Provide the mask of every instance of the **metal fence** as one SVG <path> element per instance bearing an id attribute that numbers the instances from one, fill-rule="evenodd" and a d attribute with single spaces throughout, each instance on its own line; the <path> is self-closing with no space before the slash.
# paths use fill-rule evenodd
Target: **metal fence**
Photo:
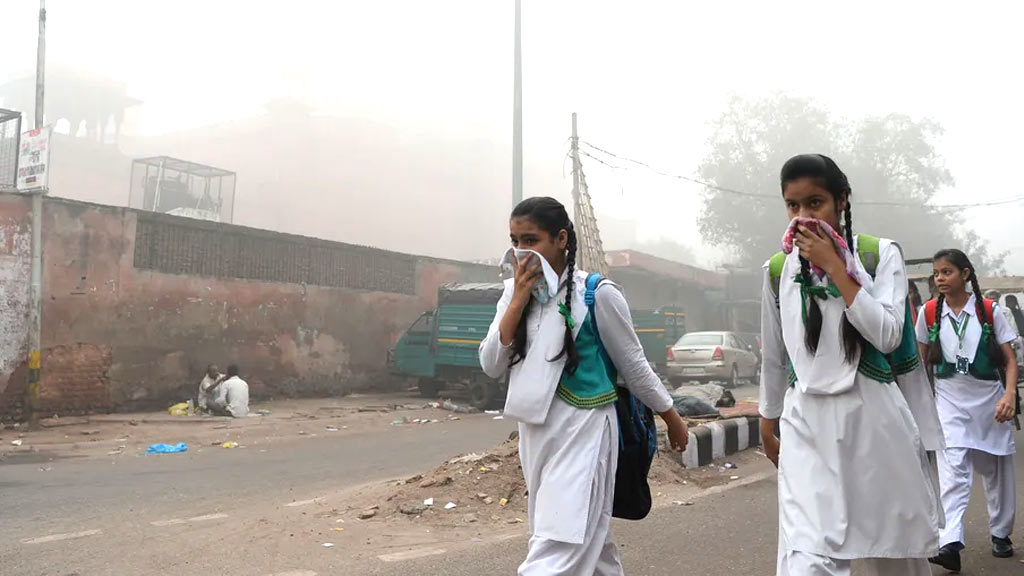
<path id="1" fill-rule="evenodd" d="M 0 108 L 0 192 L 16 190 L 16 177 L 21 129 L 21 113 Z"/>

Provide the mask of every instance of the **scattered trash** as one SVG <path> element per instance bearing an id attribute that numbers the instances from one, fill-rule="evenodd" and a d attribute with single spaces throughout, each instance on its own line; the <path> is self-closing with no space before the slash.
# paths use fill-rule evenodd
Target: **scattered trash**
<path id="1" fill-rule="evenodd" d="M 499 504 L 502 508 L 503 507 L 507 506 L 508 502 L 509 502 L 507 498 L 501 498 L 499 502 Z"/>
<path id="2" fill-rule="evenodd" d="M 129 425 L 132 426 L 138 426 L 139 424 L 138 420 L 132 419 L 129 421 Z"/>
<path id="3" fill-rule="evenodd" d="M 120 446 L 116 449 L 108 452 L 107 455 L 118 455 L 122 454 L 125 448 L 125 446 Z"/>
<path id="4" fill-rule="evenodd" d="M 715 409 L 713 405 L 695 396 L 676 396 L 674 399 L 674 406 L 679 415 L 685 417 L 710 416 L 718 416 L 719 412 Z"/>
<path id="5" fill-rule="evenodd" d="M 494 420 L 503 420 L 504 418 L 504 417 L 500 415 L 492 418 Z"/>
<path id="6" fill-rule="evenodd" d="M 724 465 L 725 470 L 726 469 L 736 469 L 739 467 L 735 464 L 730 462 L 726 462 Z"/>
<path id="7" fill-rule="evenodd" d="M 96 429 L 91 429 L 93 430 L 86 430 L 80 431 L 80 434 L 86 436 L 90 436 L 95 435 L 100 433 L 100 430 Z"/>
<path id="8" fill-rule="evenodd" d="M 674 501 L 673 504 L 677 506 L 692 506 L 694 502 L 690 501 Z"/>
<path id="9" fill-rule="evenodd" d="M 335 544 L 331 543 L 324 543 L 323 542 L 322 547 L 327 548 L 331 548 L 335 546 Z"/>
<path id="10" fill-rule="evenodd" d="M 221 444 L 221 447 L 224 448 L 229 449 L 236 448 L 240 445 L 237 442 L 233 441 L 226 441 Z"/>
<path id="11" fill-rule="evenodd" d="M 346 520 L 338 518 L 340 519 L 336 519 L 335 523 L 345 523 L 345 521 Z"/>
<path id="12" fill-rule="evenodd" d="M 450 502 L 444 506 L 446 510 L 451 510 L 457 507 L 457 505 L 453 502 Z"/>
<path id="13" fill-rule="evenodd" d="M 523 522 L 525 521 L 520 518 L 516 518 L 508 521 L 509 524 L 520 524 L 525 523 Z"/>
<path id="14" fill-rule="evenodd" d="M 455 480 L 450 476 L 444 476 L 446 477 L 428 479 L 421 482 L 419 486 L 420 488 L 441 487 L 446 486 L 450 484 Z"/>
<path id="15" fill-rule="evenodd" d="M 327 426 L 326 425 L 325 430 L 331 432 L 336 432 L 340 430 L 337 427 L 333 426 Z"/>
<path id="16" fill-rule="evenodd" d="M 188 449 L 187 443 L 181 442 L 180 443 L 172 445 L 161 443 L 151 445 L 147 448 L 146 453 L 151 454 L 162 454 L 186 452 Z"/>
<path id="17" fill-rule="evenodd" d="M 482 499 L 482 502 L 487 505 L 489 505 L 493 504 L 494 500 L 490 497 L 486 497 Z"/>
<path id="18" fill-rule="evenodd" d="M 366 520 L 374 518 L 377 514 L 377 509 L 368 509 L 361 512 L 357 517 L 361 520 Z"/>
<path id="19" fill-rule="evenodd" d="M 740 476 L 731 476 L 730 480 L 736 480 L 740 479 Z"/>
<path id="20" fill-rule="evenodd" d="M 395 420 L 390 423 L 391 426 L 402 426 L 406 423 L 402 420 Z"/>
<path id="21" fill-rule="evenodd" d="M 45 472 L 52 470 L 52 467 L 42 467 L 38 469 L 40 470 L 38 471 Z"/>
<path id="22" fill-rule="evenodd" d="M 173 405 L 168 408 L 168 413 L 173 416 L 184 416 L 188 414 L 189 406 L 189 402 L 183 402 Z"/>
<path id="23" fill-rule="evenodd" d="M 499 415 L 502 413 L 498 410 L 486 410 L 485 413 L 489 415 Z"/>
<path id="24" fill-rule="evenodd" d="M 458 405 L 454 403 L 449 400 L 444 400 L 441 406 L 442 409 L 458 413 L 478 413 L 479 410 L 470 406 Z"/>
<path id="25" fill-rule="evenodd" d="M 11 445 L 16 446 L 22 446 L 23 442 L 21 439 L 17 439 L 12 441 L 11 440 Z"/>
<path id="26" fill-rule="evenodd" d="M 263 416 L 269 415 L 272 413 L 271 410 L 267 409 L 261 409 L 256 412 L 256 413 Z"/>
<path id="27" fill-rule="evenodd" d="M 478 499 L 482 500 L 487 498 L 488 496 L 487 494 L 483 493 L 479 493 L 476 495 L 477 499 Z"/>
<path id="28" fill-rule="evenodd" d="M 428 498 L 424 500 L 423 505 L 429 507 L 434 505 L 434 498 Z"/>
<path id="29" fill-rule="evenodd" d="M 475 453 L 470 453 L 465 455 L 457 457 L 448 461 L 449 464 L 474 463 L 482 460 L 485 456 Z"/>
<path id="30" fill-rule="evenodd" d="M 346 529 L 343 527 L 335 527 L 331 529 L 334 531 L 341 532 L 342 532 Z"/>

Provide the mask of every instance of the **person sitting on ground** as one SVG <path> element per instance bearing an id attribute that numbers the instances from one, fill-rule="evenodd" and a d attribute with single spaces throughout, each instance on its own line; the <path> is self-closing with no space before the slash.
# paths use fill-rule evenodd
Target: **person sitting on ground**
<path id="1" fill-rule="evenodd" d="M 207 411 L 209 403 L 216 397 L 219 384 L 223 381 L 224 377 L 215 364 L 210 364 L 207 368 L 206 372 L 200 383 L 197 398 L 197 402 L 198 408 L 202 411 Z"/>
<path id="2" fill-rule="evenodd" d="M 227 370 L 226 377 L 218 387 L 219 389 L 215 397 L 210 399 L 208 405 L 211 412 L 215 414 L 240 418 L 247 417 L 249 410 L 249 391 L 248 384 L 239 377 L 240 372 L 237 365 L 230 365 Z"/>

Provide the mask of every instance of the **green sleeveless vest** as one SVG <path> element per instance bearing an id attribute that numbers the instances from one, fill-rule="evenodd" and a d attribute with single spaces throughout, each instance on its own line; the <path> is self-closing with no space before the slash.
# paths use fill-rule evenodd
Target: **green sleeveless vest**
<path id="1" fill-rule="evenodd" d="M 579 357 L 579 365 L 573 375 L 564 370 L 555 393 L 563 400 L 576 408 L 591 409 L 615 403 L 617 399 L 615 384 L 617 380 L 617 371 L 610 359 L 600 353 L 598 336 L 589 317 L 589 310 L 588 315 L 584 320 L 575 341 Z"/>
<path id="2" fill-rule="evenodd" d="M 868 343 L 864 344 L 858 368 L 859 373 L 873 380 L 883 383 L 892 383 L 897 376 L 908 374 L 919 366 L 920 362 L 911 310 L 909 296 L 905 303 L 904 325 L 901 342 L 897 349 L 886 356 Z M 857 234 L 857 255 L 868 274 L 874 279 L 880 257 L 879 238 L 863 234 Z M 777 303 L 782 272 L 787 254 L 780 252 L 773 256 L 769 262 L 770 285 Z M 790 363 L 789 380 L 790 386 L 795 385 L 796 375 Z"/>

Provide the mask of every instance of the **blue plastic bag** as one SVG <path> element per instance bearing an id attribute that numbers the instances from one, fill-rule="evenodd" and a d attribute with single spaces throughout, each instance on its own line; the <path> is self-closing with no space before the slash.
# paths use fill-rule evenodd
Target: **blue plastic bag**
<path id="1" fill-rule="evenodd" d="M 151 445 L 147 448 L 146 454 L 162 454 L 186 452 L 188 449 L 187 443 L 181 442 L 180 443 L 172 445 L 160 443 Z"/>

